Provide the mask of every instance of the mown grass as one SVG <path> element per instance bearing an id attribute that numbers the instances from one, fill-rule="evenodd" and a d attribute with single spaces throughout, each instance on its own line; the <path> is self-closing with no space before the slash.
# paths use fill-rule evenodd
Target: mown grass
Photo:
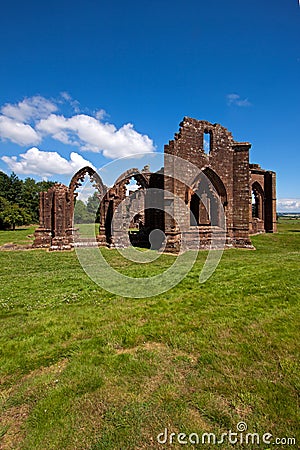
<path id="1" fill-rule="evenodd" d="M 57 253 L 35 250 L 28 252 L 16 251 L 0 253 L 1 271 L 0 306 L 1 332 L 0 345 L 1 389 L 0 408 L 1 414 L 0 449 L 137 449 L 182 448 L 179 444 L 160 446 L 155 437 L 167 427 L 170 432 L 199 433 L 212 432 L 218 435 L 231 429 L 235 432 L 238 421 L 246 421 L 249 432 L 270 433 L 278 437 L 296 437 L 299 446 L 298 424 L 299 416 L 299 267 L 300 221 L 283 221 L 279 226 L 279 233 L 252 237 L 256 250 L 227 250 L 213 276 L 201 286 L 198 282 L 199 273 L 206 256 L 206 252 L 201 252 L 193 269 L 183 281 L 169 292 L 152 298 L 140 299 L 122 298 L 104 291 L 92 282 L 82 270 L 74 252 Z M 107 259 L 132 275 L 139 273 L 141 265 L 122 265 L 121 256 L 114 250 L 103 250 Z M 162 255 L 148 273 L 160 272 L 173 262 L 174 256 Z M 257 448 L 236 443 L 235 448 Z M 272 449 L 290 448 L 272 445 Z M 203 448 L 217 448 L 207 444 Z M 231 448 L 228 443 L 220 448 Z"/>
<path id="2" fill-rule="evenodd" d="M 28 245 L 32 244 L 34 236 L 34 232 L 36 227 L 35 225 L 29 225 L 31 226 L 18 227 L 14 230 L 4 230 L 6 231 L 1 230 L 0 233 L 0 246 L 7 244 L 24 245 Z"/>

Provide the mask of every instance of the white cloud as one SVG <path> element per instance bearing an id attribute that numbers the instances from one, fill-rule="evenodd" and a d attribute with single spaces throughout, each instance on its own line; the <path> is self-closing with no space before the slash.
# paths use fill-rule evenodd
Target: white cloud
<path id="1" fill-rule="evenodd" d="M 12 118 L 19 122 L 28 122 L 32 120 L 39 120 L 47 117 L 53 112 L 57 111 L 57 106 L 51 101 L 41 96 L 37 95 L 29 98 L 25 98 L 23 101 L 16 104 L 9 104 L 4 105 L 1 109 L 1 113 L 5 116 Z"/>
<path id="2" fill-rule="evenodd" d="M 133 125 L 129 123 L 124 125 L 118 129 L 112 124 L 101 122 L 95 118 L 84 114 L 76 115 L 70 118 L 51 114 L 47 119 L 43 119 L 37 124 L 36 129 L 40 132 L 62 142 L 80 146 L 81 150 L 86 150 L 94 152 L 103 152 L 103 155 L 108 158 L 113 158 L 154 151 L 153 141 L 147 136 L 141 134 L 134 130 Z"/>
<path id="3" fill-rule="evenodd" d="M 233 93 L 226 95 L 227 100 L 227 104 L 230 106 L 234 105 L 237 106 L 244 107 L 251 106 L 251 104 L 248 99 L 249 98 L 242 99 L 240 96 L 240 95 Z"/>
<path id="4" fill-rule="evenodd" d="M 4 156 L 1 159 L 8 165 L 10 169 L 18 174 L 34 175 L 38 175 L 43 178 L 58 174 L 59 175 L 72 175 L 81 168 L 85 166 L 90 166 L 94 168 L 92 164 L 77 153 L 73 152 L 70 155 L 70 160 L 65 159 L 56 152 L 50 152 L 42 151 L 35 147 L 34 147 L 19 155 L 19 159 L 15 156 L 12 157 Z"/>
<path id="5" fill-rule="evenodd" d="M 295 198 L 293 199 L 278 199 L 277 202 L 277 211 L 282 212 L 300 212 L 300 198 Z"/>
<path id="6" fill-rule="evenodd" d="M 38 95 L 28 98 L 16 104 L 6 103 L 0 110 L 0 138 L 11 141 L 22 146 L 40 144 L 43 138 L 48 136 L 67 145 L 76 147 L 83 151 L 102 152 L 104 156 L 110 159 L 134 155 L 140 153 L 151 152 L 155 150 L 153 142 L 147 135 L 143 135 L 134 130 L 133 124 L 128 123 L 117 129 L 115 125 L 102 120 L 108 115 L 102 108 L 92 114 L 79 114 L 79 101 L 73 100 L 69 92 L 61 92 L 59 97 L 55 102 Z M 67 117 L 57 113 L 59 105 L 71 105 L 74 115 Z"/>
<path id="7" fill-rule="evenodd" d="M 0 115 L 0 137 L 4 140 L 8 139 L 13 142 L 22 146 L 29 145 L 35 145 L 37 144 L 42 140 L 38 134 L 29 124 L 25 124 L 13 119 L 9 117 L 3 116 Z"/>
<path id="8" fill-rule="evenodd" d="M 88 198 L 92 196 L 96 192 L 96 188 L 87 180 L 82 186 L 82 187 L 77 188 L 77 195 L 78 193 L 77 199 L 82 201 L 85 203 L 87 203 Z"/>

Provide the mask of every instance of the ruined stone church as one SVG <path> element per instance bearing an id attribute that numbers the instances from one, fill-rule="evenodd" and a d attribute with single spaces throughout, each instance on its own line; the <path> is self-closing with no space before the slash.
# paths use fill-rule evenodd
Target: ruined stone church
<path id="1" fill-rule="evenodd" d="M 164 167 L 157 172 L 150 172 L 148 165 L 142 170 L 133 168 L 120 175 L 116 174 L 116 181 L 112 187 L 105 186 L 98 174 L 91 167 L 84 167 L 73 176 L 69 186 L 57 184 L 40 195 L 40 224 L 35 233 L 34 247 L 44 247 L 54 250 L 72 249 L 77 228 L 73 224 L 74 206 L 76 202 L 77 189 L 87 174 L 99 193 L 99 204 L 100 222 L 96 241 L 98 246 L 125 246 L 129 244 L 150 247 L 149 237 L 154 230 L 160 230 L 166 251 L 176 252 L 180 250 L 184 235 L 185 249 L 202 248 L 210 248 L 212 231 L 224 227 L 226 235 L 226 247 L 251 247 L 250 234 L 269 232 L 276 232 L 276 174 L 272 171 L 263 169 L 257 164 L 250 164 L 249 160 L 250 142 L 236 142 L 230 132 L 220 125 L 185 117 L 181 123 L 179 131 L 175 136 L 164 148 Z M 136 180 L 139 189 L 126 198 L 126 188 L 132 178 Z M 183 168 L 184 176 L 177 176 L 184 164 L 177 161 L 185 161 L 188 168 Z M 114 225 L 115 215 L 122 219 Z M 221 216 L 225 219 L 220 223 Z M 134 205 L 131 212 L 130 205 Z"/>

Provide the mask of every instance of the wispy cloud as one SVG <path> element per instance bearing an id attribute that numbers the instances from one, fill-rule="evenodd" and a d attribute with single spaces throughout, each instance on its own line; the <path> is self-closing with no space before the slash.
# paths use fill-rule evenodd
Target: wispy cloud
<path id="1" fill-rule="evenodd" d="M 14 119 L 19 122 L 29 123 L 32 120 L 39 120 L 47 117 L 58 109 L 56 105 L 51 101 L 41 96 L 33 96 L 15 104 L 10 104 L 8 103 L 1 107 L 1 111 L 2 115 Z"/>
<path id="2" fill-rule="evenodd" d="M 101 110 L 96 111 L 95 115 L 96 119 L 101 120 L 108 116 L 107 112 L 103 109 L 99 109 Z"/>
<path id="3" fill-rule="evenodd" d="M 231 93 L 226 96 L 227 100 L 227 104 L 230 106 L 234 106 L 233 105 L 241 107 L 246 107 L 251 106 L 251 104 L 248 99 L 249 98 L 241 98 L 241 96 L 235 93 Z"/>
<path id="4" fill-rule="evenodd" d="M 60 95 L 64 102 L 69 103 L 72 108 L 75 114 L 76 112 L 76 114 L 80 113 L 80 102 L 77 100 L 73 99 L 71 95 L 68 92 L 64 91 L 60 93 Z"/>
<path id="5" fill-rule="evenodd" d="M 282 212 L 300 212 L 300 198 L 289 198 L 287 199 L 278 199 L 277 202 L 277 211 Z"/>

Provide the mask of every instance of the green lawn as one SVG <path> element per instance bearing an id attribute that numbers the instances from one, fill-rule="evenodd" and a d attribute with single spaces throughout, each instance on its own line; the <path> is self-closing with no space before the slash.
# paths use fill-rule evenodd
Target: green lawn
<path id="1" fill-rule="evenodd" d="M 32 244 L 34 235 L 34 231 L 37 226 L 31 225 L 29 226 L 19 227 L 14 230 L 0 231 L 0 246 L 7 244 L 24 245 L 28 245 Z"/>
<path id="2" fill-rule="evenodd" d="M 121 298 L 102 290 L 88 278 L 79 265 L 75 252 L 49 252 L 41 250 L 0 252 L 1 271 L 0 304 L 1 331 L 0 350 L 0 378 L 1 384 L 0 407 L 0 449 L 70 449 L 114 449 L 119 450 L 177 448 L 268 449 L 299 448 L 299 277 L 300 221 L 282 220 L 279 225 L 279 233 L 255 236 L 252 240 L 257 250 L 226 250 L 216 271 L 206 283 L 200 285 L 197 280 L 207 252 L 200 252 L 194 268 L 182 282 L 170 291 L 157 297 L 142 299 Z M 222 432 L 235 431 L 239 421 L 247 422 L 249 433 L 270 433 L 277 438 L 296 437 L 296 445 L 239 444 L 159 445 L 156 438 L 166 427 L 170 433 L 215 433 L 219 438 Z M 125 273 L 138 274 L 142 265 L 123 264 L 117 251 L 103 249 L 106 258 Z M 151 268 L 151 274 L 161 271 L 174 260 L 174 256 L 162 255 Z M 0 232 L 0 242 L 14 242 L 13 232 Z M 147 266 L 143 264 L 143 273 L 147 273 Z"/>

